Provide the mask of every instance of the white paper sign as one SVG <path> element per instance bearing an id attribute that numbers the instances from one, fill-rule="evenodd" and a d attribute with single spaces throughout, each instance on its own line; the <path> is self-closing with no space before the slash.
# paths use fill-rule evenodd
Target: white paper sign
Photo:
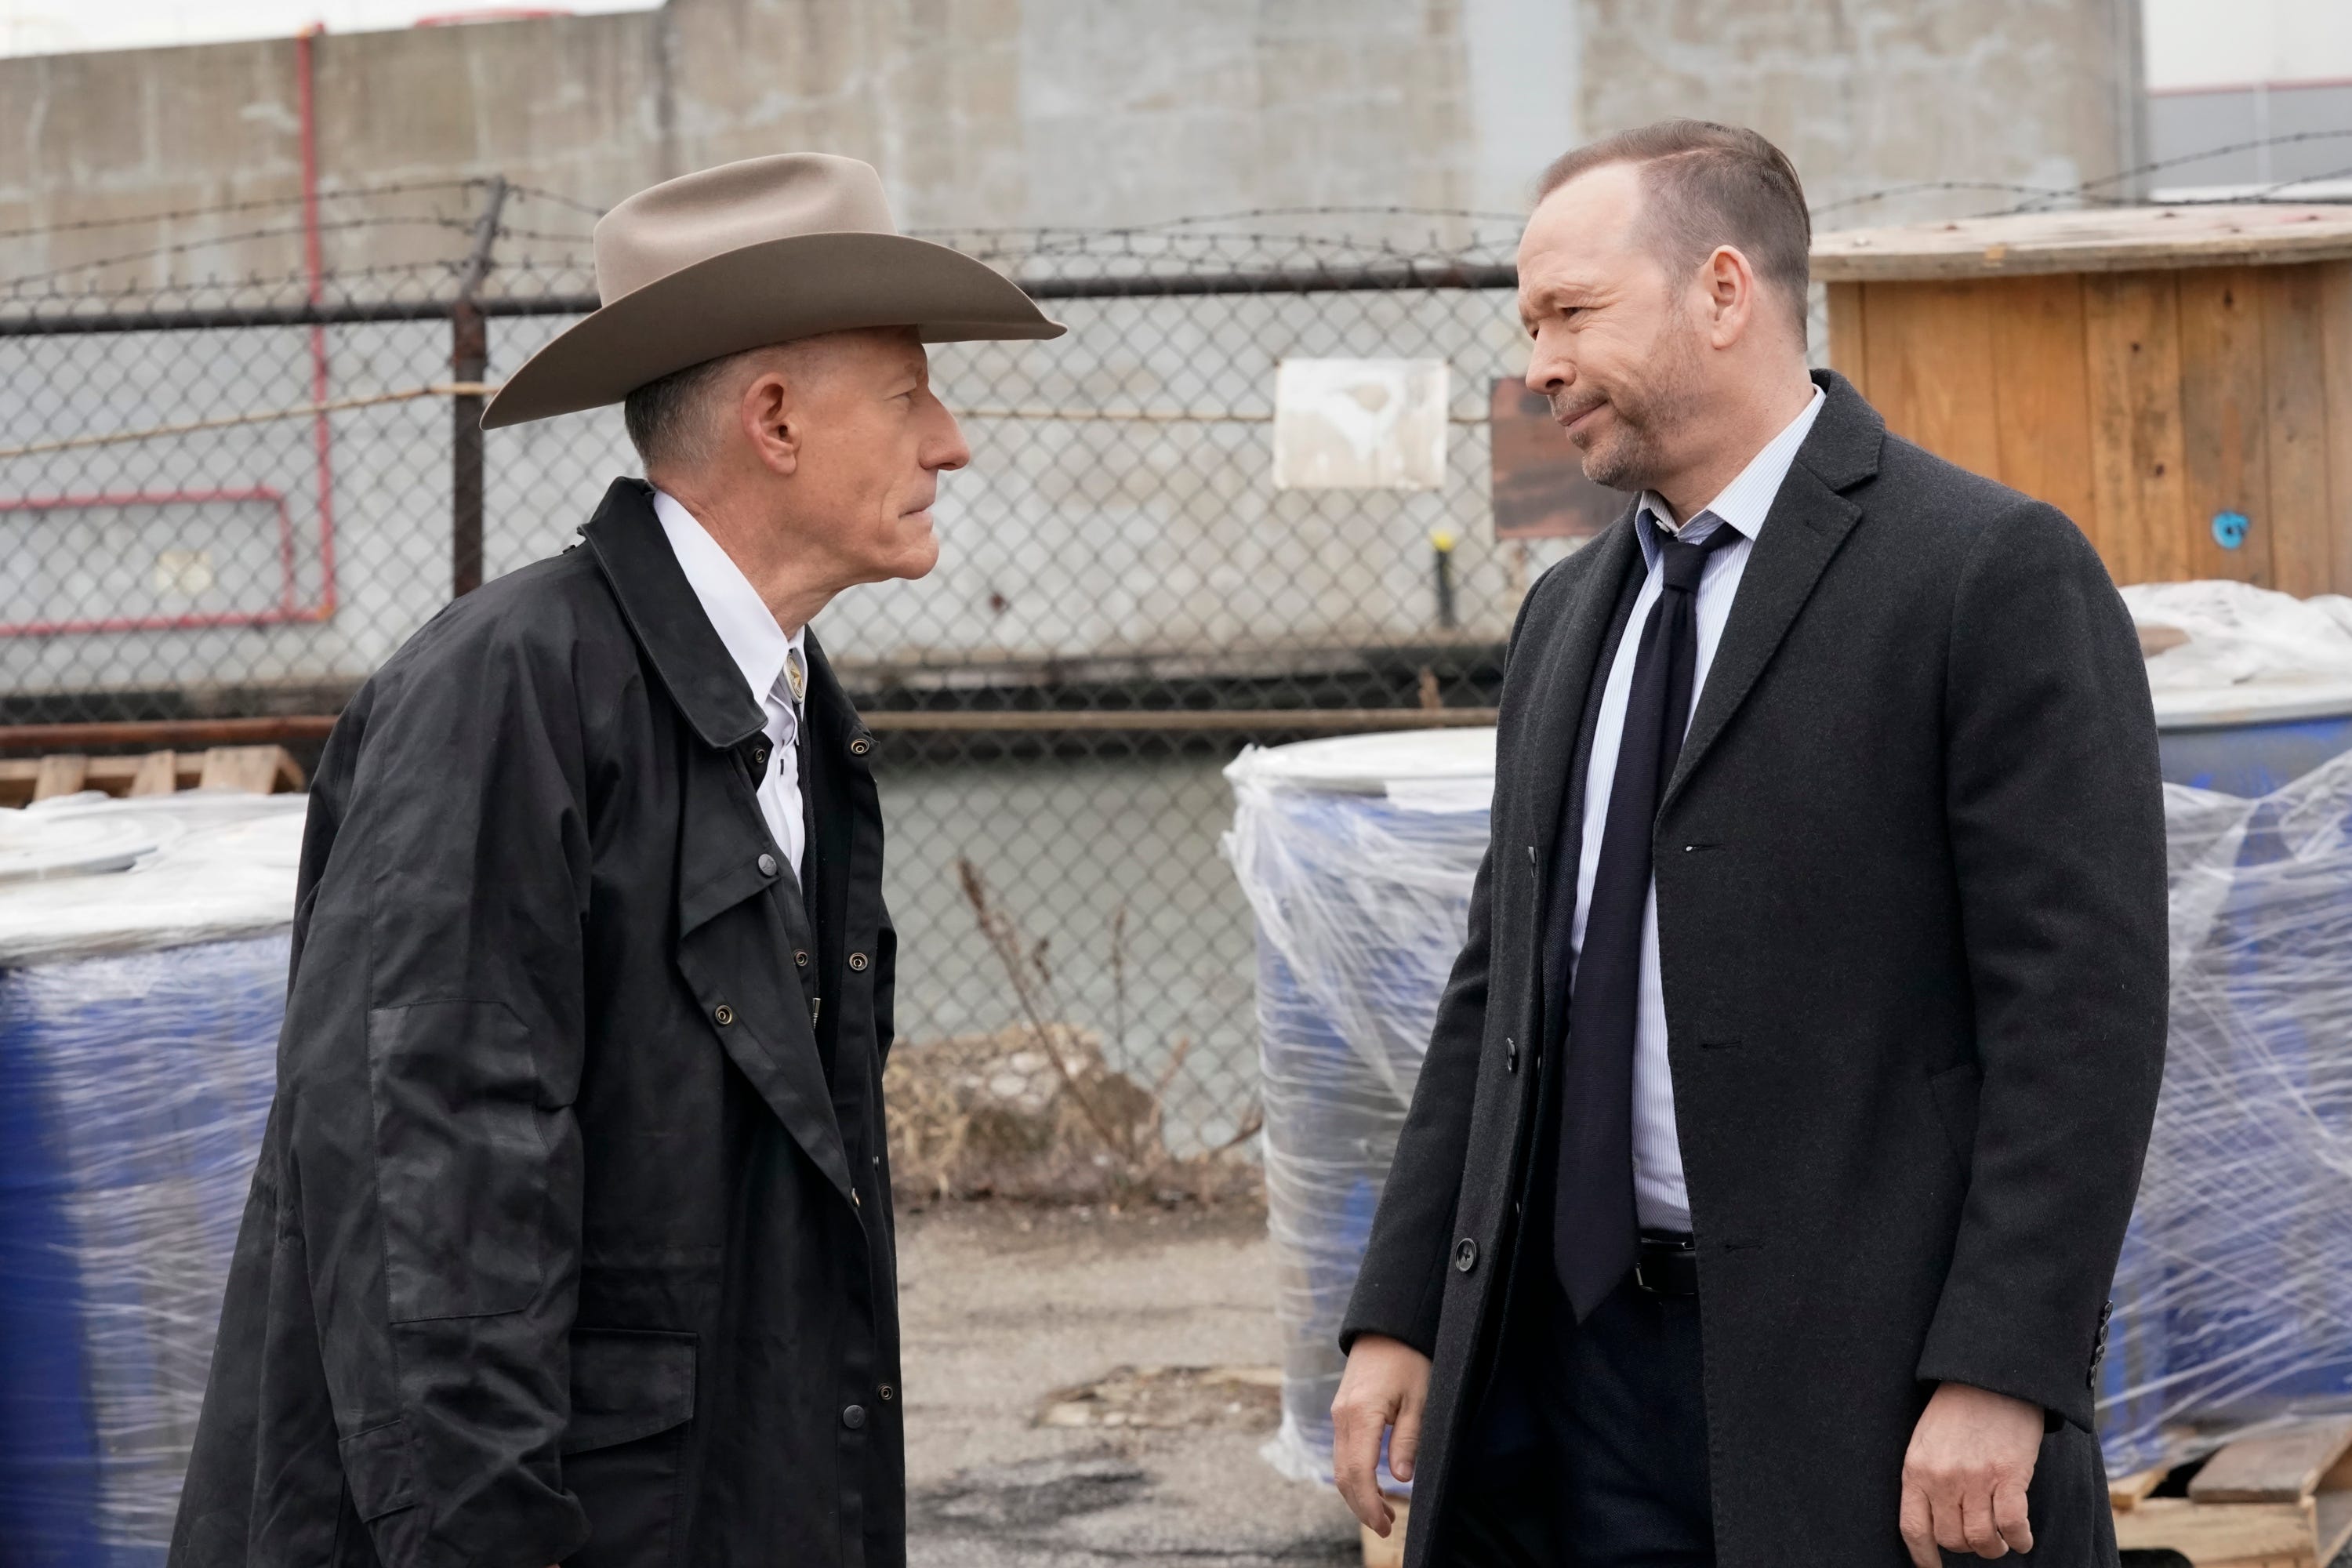
<path id="1" fill-rule="evenodd" d="M 1276 392 L 1275 484 L 1277 489 L 1364 489 L 1418 490 L 1440 489 L 1445 477 L 1450 366 L 1443 360 L 1373 359 L 1286 359 L 1279 364 Z"/>

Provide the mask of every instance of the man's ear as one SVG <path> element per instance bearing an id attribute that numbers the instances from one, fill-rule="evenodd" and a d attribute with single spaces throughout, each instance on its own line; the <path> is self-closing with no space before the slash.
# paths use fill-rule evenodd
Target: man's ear
<path id="1" fill-rule="evenodd" d="M 740 428 L 761 463 L 780 476 L 795 473 L 803 435 L 799 412 L 791 384 L 780 371 L 770 369 L 756 376 L 745 389 L 738 405 Z"/>
<path id="2" fill-rule="evenodd" d="M 1748 259 L 1734 247 L 1718 247 L 1703 264 L 1702 281 L 1709 312 L 1710 338 L 1717 348 L 1727 348 L 1743 336 L 1755 311 L 1758 281 Z"/>

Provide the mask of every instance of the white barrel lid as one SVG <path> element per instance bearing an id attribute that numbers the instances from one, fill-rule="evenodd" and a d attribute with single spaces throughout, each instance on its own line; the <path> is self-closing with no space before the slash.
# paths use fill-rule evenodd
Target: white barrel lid
<path id="1" fill-rule="evenodd" d="M 19 879 L 0 884 L 0 968 L 257 934 L 285 929 L 291 922 L 308 797 L 195 791 L 133 799 L 75 797 L 19 810 L 0 809 L 0 874 Z"/>
<path id="2" fill-rule="evenodd" d="M 1298 742 L 1273 748 L 1246 748 L 1225 771 L 1233 784 L 1338 795 L 1383 795 L 1399 804 L 1429 810 L 1483 810 L 1492 798 L 1496 731 L 1489 726 L 1384 731 Z"/>
<path id="3" fill-rule="evenodd" d="M 2339 678 L 2303 680 L 2273 679 L 2194 688 L 2159 689 L 2153 693 L 2158 729 L 2168 731 L 2236 728 L 2352 716 L 2352 681 Z"/>
<path id="4" fill-rule="evenodd" d="M 130 817 L 33 811 L 0 811 L 0 884 L 121 871 L 160 847 L 161 840 L 152 825 Z"/>

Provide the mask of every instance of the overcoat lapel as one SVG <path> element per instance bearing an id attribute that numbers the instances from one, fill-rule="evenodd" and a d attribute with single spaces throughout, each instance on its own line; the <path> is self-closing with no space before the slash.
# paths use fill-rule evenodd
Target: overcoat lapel
<path id="1" fill-rule="evenodd" d="M 1828 398 L 1775 498 L 1741 578 L 1720 642 L 1696 705 L 1676 767 L 1661 797 L 1661 813 L 1669 808 L 1751 690 L 1840 546 L 1863 516 L 1862 508 L 1841 492 L 1874 473 L 1885 425 L 1851 385 L 1831 372 L 1816 372 Z"/>
<path id="2" fill-rule="evenodd" d="M 1532 695 L 1528 809 L 1534 814 L 1531 825 L 1542 866 L 1551 863 L 1582 727 L 1583 710 L 1624 575 L 1638 552 L 1633 532 L 1633 515 L 1631 508 L 1586 549 L 1598 552 L 1592 568 L 1583 578 L 1542 658 Z"/>
<path id="3" fill-rule="evenodd" d="M 776 849 L 760 811 L 745 748 L 760 738 L 764 717 L 688 584 L 652 510 L 650 486 L 617 479 L 583 532 L 648 662 L 695 733 L 685 745 L 679 782 L 681 817 L 676 895 L 677 962 L 729 1055 L 808 1156 L 846 1199 L 853 1193 L 846 1154 L 810 1017 L 782 963 L 795 942 L 787 929 L 786 901 L 797 909 L 801 895 L 789 866 L 772 876 L 760 868 L 761 857 Z M 718 919 L 747 900 L 759 903 L 756 921 Z"/>

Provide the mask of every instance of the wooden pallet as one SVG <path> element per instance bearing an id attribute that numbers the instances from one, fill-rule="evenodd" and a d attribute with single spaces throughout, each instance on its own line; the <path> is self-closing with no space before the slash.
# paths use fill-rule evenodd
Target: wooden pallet
<path id="1" fill-rule="evenodd" d="M 2227 1445 L 2213 1454 L 2189 1481 L 2186 1497 L 2153 1497 L 2166 1474 L 2157 1470 L 2119 1479 L 2110 1489 L 2118 1544 L 2123 1551 L 2170 1551 L 2200 1568 L 2324 1568 L 2352 1539 L 2352 1418 L 2335 1418 Z"/>
<path id="2" fill-rule="evenodd" d="M 2214 1453 L 2190 1479 L 2186 1498 L 2153 1496 L 2170 1473 L 2164 1468 L 2116 1479 L 2109 1492 L 2120 1551 L 2175 1552 L 2197 1568 L 2325 1568 L 2352 1540 L 2352 1417 L 2314 1422 L 2283 1432 L 2231 1443 Z M 1391 1499 L 1398 1522 L 1386 1541 L 1361 1531 L 1364 1568 L 1395 1568 L 1402 1563 L 1409 1504 Z"/>
<path id="3" fill-rule="evenodd" d="M 280 745 L 213 747 L 204 751 L 160 751 L 139 755 L 90 756 L 65 753 L 22 759 L 0 759 L 0 806 L 16 806 L 92 789 L 114 796 L 147 796 L 195 788 L 268 794 L 302 790 L 306 782 L 301 769 Z"/>
<path id="4" fill-rule="evenodd" d="M 1388 1500 L 1396 1517 L 1387 1538 L 1377 1536 L 1369 1527 L 1360 1526 L 1364 1568 L 1401 1568 L 1403 1562 L 1410 1501 L 1404 1498 L 1391 1497 Z"/>

